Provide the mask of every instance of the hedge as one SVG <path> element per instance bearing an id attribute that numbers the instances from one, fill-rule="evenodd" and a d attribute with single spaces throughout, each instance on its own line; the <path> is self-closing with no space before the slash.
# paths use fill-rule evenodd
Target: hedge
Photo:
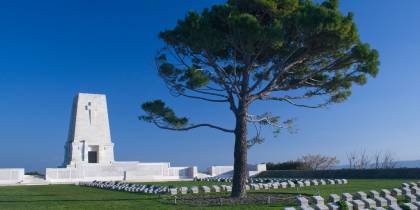
<path id="1" fill-rule="evenodd" d="M 420 178 L 420 168 L 397 168 L 395 169 L 348 169 L 326 170 L 318 170 L 314 171 L 308 170 L 273 170 L 265 171 L 259 174 L 258 177 L 285 178 L 334 178 L 357 179 L 396 179 L 400 178 L 409 179 L 415 179 Z"/>

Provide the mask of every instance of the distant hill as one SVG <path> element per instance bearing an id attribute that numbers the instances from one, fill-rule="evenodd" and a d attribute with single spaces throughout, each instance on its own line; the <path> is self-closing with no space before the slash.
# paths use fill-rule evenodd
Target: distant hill
<path id="1" fill-rule="evenodd" d="M 420 168 L 420 160 L 410 160 L 406 161 L 397 161 L 397 167 L 413 168 Z"/>

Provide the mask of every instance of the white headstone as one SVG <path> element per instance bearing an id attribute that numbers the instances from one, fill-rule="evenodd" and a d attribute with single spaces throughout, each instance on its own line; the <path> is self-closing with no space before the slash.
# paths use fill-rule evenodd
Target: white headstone
<path id="1" fill-rule="evenodd" d="M 194 194 L 195 194 L 199 193 L 199 188 L 197 186 L 193 186 L 190 188 L 190 192 Z"/>
<path id="2" fill-rule="evenodd" d="M 360 191 L 356 193 L 356 197 L 361 200 L 368 198 L 367 197 L 366 193 L 361 191 Z"/>
<path id="3" fill-rule="evenodd" d="M 365 208 L 365 203 L 360 200 L 353 200 L 352 203 L 355 210 L 361 210 Z"/>
<path id="4" fill-rule="evenodd" d="M 219 186 L 215 185 L 213 185 L 212 188 L 214 192 L 220 192 L 221 190 L 221 188 Z"/>
<path id="5" fill-rule="evenodd" d="M 388 203 L 386 199 L 382 197 L 376 197 L 372 199 L 376 202 L 376 206 L 383 207 L 384 207 L 388 205 Z"/>
<path id="6" fill-rule="evenodd" d="M 323 198 L 320 196 L 312 196 L 313 201 L 314 199 L 315 204 L 320 204 L 324 205 L 324 198 Z"/>
<path id="7" fill-rule="evenodd" d="M 333 202 L 334 203 L 339 201 L 340 199 L 340 197 L 336 194 L 330 194 L 329 198 L 330 202 Z"/>
<path id="8" fill-rule="evenodd" d="M 397 205 L 397 199 L 394 197 L 390 195 L 385 195 L 384 198 L 387 202 L 387 204 L 388 206 Z"/>
<path id="9" fill-rule="evenodd" d="M 353 196 L 349 193 L 343 193 L 342 195 L 342 199 L 346 201 L 350 201 L 353 200 Z"/>
<path id="10" fill-rule="evenodd" d="M 372 198 L 376 198 L 380 196 L 379 194 L 380 193 L 375 190 L 371 190 L 370 192 L 369 190 L 369 193 L 371 197 Z"/>
<path id="11" fill-rule="evenodd" d="M 381 196 L 384 197 L 387 195 L 391 195 L 391 192 L 390 191 L 386 189 L 382 189 L 381 192 Z"/>
<path id="12" fill-rule="evenodd" d="M 201 190 L 202 189 L 204 193 L 210 193 L 211 191 L 211 189 L 207 186 L 201 186 Z"/>
<path id="13" fill-rule="evenodd" d="M 306 197 L 298 196 L 297 199 L 298 205 L 301 207 L 305 206 L 309 206 L 309 202 L 308 199 L 304 198 Z"/>
<path id="14" fill-rule="evenodd" d="M 391 189 L 393 190 L 391 191 L 393 196 L 398 196 L 402 195 L 402 191 L 400 189 L 396 188 L 393 188 L 395 189 Z"/>
<path id="15" fill-rule="evenodd" d="M 369 198 L 365 198 L 367 199 L 362 199 L 362 200 L 365 204 L 367 208 L 372 208 L 376 207 L 376 202 L 373 200 Z"/>
<path id="16" fill-rule="evenodd" d="M 336 204 L 338 203 L 328 203 L 327 205 L 329 210 L 338 210 L 339 208 L 340 207 Z M 350 206 L 349 209 L 351 209 Z"/>

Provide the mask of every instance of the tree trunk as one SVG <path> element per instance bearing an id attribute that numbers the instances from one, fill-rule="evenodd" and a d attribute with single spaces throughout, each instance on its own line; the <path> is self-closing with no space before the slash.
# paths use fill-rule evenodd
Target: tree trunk
<path id="1" fill-rule="evenodd" d="M 246 182 L 248 177 L 247 162 L 247 150 L 248 152 L 247 143 L 247 121 L 246 119 L 247 107 L 241 106 L 240 104 L 238 111 L 236 115 L 235 140 L 234 155 L 234 166 L 233 183 L 231 197 L 237 198 L 241 198 L 246 197 Z"/>

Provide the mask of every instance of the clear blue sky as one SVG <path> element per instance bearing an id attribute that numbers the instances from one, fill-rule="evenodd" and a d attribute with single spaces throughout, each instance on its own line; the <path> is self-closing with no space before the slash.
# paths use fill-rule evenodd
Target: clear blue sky
<path id="1" fill-rule="evenodd" d="M 112 136 L 115 144 L 116 160 L 169 161 L 176 165 L 196 165 L 203 167 L 213 164 L 232 164 L 233 136 L 206 129 L 178 133 L 161 130 L 137 120 L 142 102 L 161 97 L 181 115 L 189 115 L 194 122 L 208 121 L 232 127 L 232 116 L 224 106 L 214 106 L 201 102 L 171 97 L 163 83 L 155 73 L 153 57 L 162 44 L 157 37 L 158 31 L 175 26 L 177 19 L 182 18 L 188 10 L 198 10 L 221 1 L 200 0 L 108 1 L 3 1 L 0 6 L 0 167 L 24 167 L 28 170 L 42 170 L 62 164 L 64 153 L 64 146 L 67 136 L 72 98 L 77 92 L 103 93 L 107 95 Z M 267 142 L 251 149 L 249 153 L 249 163 L 295 159 L 304 154 L 317 153 L 336 156 L 345 163 L 346 153 L 362 149 L 372 152 L 381 151 L 393 151 L 400 160 L 420 159 L 420 12 L 420 0 L 393 1 L 389 0 L 342 0 L 341 11 L 353 11 L 362 40 L 379 50 L 381 63 L 379 76 L 363 87 L 354 89 L 352 97 L 345 103 L 320 110 L 309 110 L 276 104 L 254 107 L 255 112 L 271 110 L 285 117 L 296 117 L 299 132 L 293 135 L 285 134 L 276 139 L 267 131 Z"/>

